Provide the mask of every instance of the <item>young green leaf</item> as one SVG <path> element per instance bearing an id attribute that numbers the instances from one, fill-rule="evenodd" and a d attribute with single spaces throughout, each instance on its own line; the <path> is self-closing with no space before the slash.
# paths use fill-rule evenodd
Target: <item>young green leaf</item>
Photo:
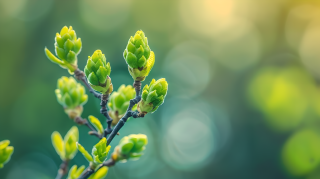
<path id="1" fill-rule="evenodd" d="M 92 157 L 85 149 L 81 144 L 77 143 L 77 147 L 78 149 L 88 161 L 89 162 L 93 162 L 93 158 Z"/>
<path id="2" fill-rule="evenodd" d="M 65 158 L 65 153 L 64 142 L 59 132 L 55 131 L 54 131 L 51 136 L 52 143 L 56 151 L 62 160 L 66 159 Z"/>
<path id="3" fill-rule="evenodd" d="M 88 117 L 91 124 L 95 127 L 99 134 L 103 134 L 104 130 L 102 125 L 100 121 L 95 117 L 90 115 L 89 117 Z"/>

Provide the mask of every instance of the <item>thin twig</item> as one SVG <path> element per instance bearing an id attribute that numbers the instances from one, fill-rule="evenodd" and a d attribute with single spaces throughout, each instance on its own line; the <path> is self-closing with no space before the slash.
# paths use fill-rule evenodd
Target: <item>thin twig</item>
<path id="1" fill-rule="evenodd" d="M 88 127 L 90 130 L 88 133 L 90 134 L 88 135 L 94 135 L 100 139 L 103 137 L 98 133 L 98 131 L 85 119 L 80 118 L 82 117 L 76 117 L 74 121 L 78 124 L 80 125 L 84 125 Z"/>
<path id="2" fill-rule="evenodd" d="M 108 100 L 109 98 L 109 94 L 103 94 L 101 97 L 101 102 L 100 104 L 101 108 L 100 113 L 104 115 L 106 117 L 107 127 L 104 132 L 104 137 L 105 137 L 112 132 L 111 124 L 113 120 L 109 115 L 107 107 Z"/>
<path id="3" fill-rule="evenodd" d="M 64 160 L 61 164 L 58 171 L 57 175 L 55 179 L 62 179 L 62 178 L 66 173 L 67 175 L 68 170 L 68 166 L 69 160 Z"/>
<path id="4" fill-rule="evenodd" d="M 116 164 L 116 160 L 115 162 L 112 158 L 110 159 L 109 159 L 101 164 L 100 164 L 96 170 L 91 169 L 93 168 L 87 167 L 83 173 L 78 179 L 86 179 L 90 177 L 90 175 L 91 175 L 96 171 L 100 170 L 101 168 L 105 166 L 110 167 L 115 165 Z"/>
<path id="5" fill-rule="evenodd" d="M 90 85 L 87 80 L 85 75 L 84 72 L 78 69 L 74 71 L 74 75 L 76 79 L 81 80 L 89 90 L 89 92 L 93 94 L 95 97 L 100 99 L 102 95 L 94 90 Z"/>
<path id="6" fill-rule="evenodd" d="M 89 178 L 89 176 L 93 174 L 95 171 L 92 169 L 91 169 L 90 165 L 89 167 L 87 167 L 78 179 L 85 179 Z"/>

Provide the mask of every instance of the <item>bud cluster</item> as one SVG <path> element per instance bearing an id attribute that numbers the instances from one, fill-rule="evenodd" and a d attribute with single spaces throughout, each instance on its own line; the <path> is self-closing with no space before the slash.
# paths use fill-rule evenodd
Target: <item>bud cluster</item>
<path id="1" fill-rule="evenodd" d="M 113 87 L 111 82 L 111 78 L 109 76 L 111 71 L 110 62 L 106 63 L 106 58 L 104 54 L 102 54 L 101 50 L 96 50 L 91 57 L 89 55 L 87 63 L 84 69 L 84 72 L 87 78 L 89 83 L 93 89 L 100 92 L 104 94 L 112 93 Z"/>
<path id="2" fill-rule="evenodd" d="M 141 113 L 155 112 L 162 103 L 163 103 L 167 93 L 168 88 L 168 84 L 166 80 L 163 78 L 160 79 L 156 81 L 155 80 L 154 78 L 149 85 L 144 86 L 142 94 L 142 98 L 140 102 L 138 104 L 138 111 Z"/>
<path id="3" fill-rule="evenodd" d="M 155 61 L 155 57 L 154 52 L 150 50 L 148 43 L 147 36 L 146 38 L 144 32 L 140 30 L 141 31 L 137 31 L 133 38 L 132 36 L 131 36 L 125 49 L 123 55 L 128 65 L 129 72 L 135 81 L 144 81 L 146 77 L 149 73 L 151 70 L 153 66 Z"/>
<path id="4" fill-rule="evenodd" d="M 82 114 L 83 108 L 82 106 L 87 102 L 88 97 L 85 93 L 85 89 L 81 84 L 76 82 L 76 80 L 72 77 L 67 77 L 63 76 L 58 80 L 57 84 L 57 88 L 55 91 L 57 98 L 58 102 L 64 107 L 65 111 L 71 119 L 75 119 L 74 118 L 79 116 Z"/>
<path id="5" fill-rule="evenodd" d="M 148 143 L 147 136 L 143 134 L 131 134 L 131 135 L 123 137 L 120 141 L 118 146 L 114 149 L 114 151 L 112 155 L 113 160 L 118 161 L 126 162 L 128 159 L 135 160 L 139 159 L 142 155 L 144 153 L 142 153 L 145 149 L 145 147 L 147 144 Z"/>

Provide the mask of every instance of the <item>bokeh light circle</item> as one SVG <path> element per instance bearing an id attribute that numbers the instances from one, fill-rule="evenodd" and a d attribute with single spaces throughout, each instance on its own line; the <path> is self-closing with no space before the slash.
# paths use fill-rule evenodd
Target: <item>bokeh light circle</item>
<path id="1" fill-rule="evenodd" d="M 301 5 L 291 9 L 288 15 L 285 25 L 285 36 L 288 43 L 292 48 L 297 49 L 299 48 L 302 39 L 306 29 L 306 26 L 318 15 L 319 17 L 320 13 L 319 8 L 315 6 L 309 5 Z"/>
<path id="2" fill-rule="evenodd" d="M 163 70 L 163 74 L 166 74 L 166 78 L 170 86 L 170 94 L 181 97 L 189 98 L 201 93 L 207 86 L 210 82 L 211 77 L 214 71 L 210 63 L 206 52 L 206 48 L 200 43 L 194 42 L 187 42 L 177 45 L 173 50 L 169 52 L 164 62 Z"/>
<path id="3" fill-rule="evenodd" d="M 208 164 L 219 150 L 223 148 L 230 136 L 230 126 L 226 117 L 226 116 L 221 115 L 221 111 L 219 111 L 212 106 L 204 102 L 198 101 L 199 102 L 187 100 L 171 99 L 167 103 L 162 116 L 162 132 L 164 135 L 162 140 L 161 155 L 166 163 L 173 168 L 180 170 L 197 170 Z"/>
<path id="4" fill-rule="evenodd" d="M 249 84 L 248 91 L 248 95 L 254 107 L 261 111 L 264 116 L 265 116 L 266 122 L 273 130 L 280 132 L 286 132 L 295 129 L 302 123 L 306 116 L 305 116 L 310 104 L 308 100 L 313 98 L 305 94 L 312 95 L 310 90 L 314 90 L 314 84 L 311 77 L 306 72 L 299 68 L 293 67 L 284 69 L 271 67 L 266 67 L 257 72 Z"/>
<path id="5" fill-rule="evenodd" d="M 308 26 L 302 39 L 302 40 L 299 51 L 300 56 L 303 63 L 311 72 L 317 76 L 317 78 L 320 78 L 320 73 L 319 69 L 320 65 L 320 52 L 318 47 L 320 46 L 320 32 L 319 34 L 320 28 L 320 21 L 316 19 L 316 21 L 311 22 Z"/>
<path id="6" fill-rule="evenodd" d="M 311 172 L 319 166 L 320 162 L 320 137 L 318 133 L 313 130 L 309 129 L 303 129 L 290 137 L 283 147 L 282 156 L 283 161 L 284 165 L 290 174 L 297 176 L 302 176 L 307 174 Z"/>

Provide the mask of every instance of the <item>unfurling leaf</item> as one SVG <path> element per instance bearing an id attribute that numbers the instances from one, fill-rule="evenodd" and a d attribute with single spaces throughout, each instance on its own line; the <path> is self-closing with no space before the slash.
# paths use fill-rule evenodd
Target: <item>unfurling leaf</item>
<path id="1" fill-rule="evenodd" d="M 91 124 L 95 127 L 99 134 L 103 134 L 104 130 L 102 125 L 100 121 L 99 122 L 99 118 L 98 120 L 97 118 L 93 116 L 90 116 L 88 117 Z"/>
<path id="2" fill-rule="evenodd" d="M 77 143 L 77 147 L 78 149 L 88 161 L 88 162 L 92 162 L 93 160 L 92 156 L 89 154 L 81 144 Z"/>

